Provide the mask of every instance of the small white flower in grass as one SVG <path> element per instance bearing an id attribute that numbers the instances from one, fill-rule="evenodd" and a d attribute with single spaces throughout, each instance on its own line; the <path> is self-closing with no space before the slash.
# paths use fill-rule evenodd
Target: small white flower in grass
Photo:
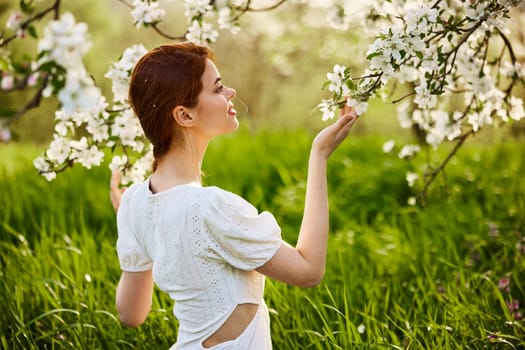
<path id="1" fill-rule="evenodd" d="M 357 115 L 360 115 L 367 111 L 368 107 L 368 103 L 363 101 L 358 101 L 354 99 L 349 99 L 347 100 L 347 104 L 350 108 L 351 106 L 355 111 Z"/>
<path id="2" fill-rule="evenodd" d="M 411 197 L 409 197 L 407 201 L 407 204 L 411 206 L 415 206 L 417 201 L 416 202 L 416 198 L 413 196 Z"/>
<path id="3" fill-rule="evenodd" d="M 395 145 L 395 141 L 394 140 L 391 140 L 387 141 L 383 144 L 382 149 L 384 153 L 389 153 L 394 149 Z"/>
<path id="4" fill-rule="evenodd" d="M 408 172 L 406 175 L 406 179 L 408 183 L 409 187 L 413 187 L 413 186 L 419 177 L 417 173 L 412 172 Z"/>
<path id="5" fill-rule="evenodd" d="M 420 146 L 418 145 L 405 145 L 401 150 L 398 155 L 399 158 L 403 159 L 407 159 L 411 158 L 417 154 L 420 150 Z"/>
<path id="6" fill-rule="evenodd" d="M 365 325 L 364 324 L 360 324 L 357 328 L 358 333 L 360 334 L 364 334 L 366 329 Z"/>
<path id="7" fill-rule="evenodd" d="M 87 282 L 90 283 L 92 280 L 91 276 L 89 274 L 85 274 L 84 277 Z"/>

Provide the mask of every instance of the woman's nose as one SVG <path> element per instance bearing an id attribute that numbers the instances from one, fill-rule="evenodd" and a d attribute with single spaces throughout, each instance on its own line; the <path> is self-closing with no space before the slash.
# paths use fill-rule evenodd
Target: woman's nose
<path id="1" fill-rule="evenodd" d="M 229 91 L 227 92 L 229 92 L 228 99 L 232 99 L 236 94 L 236 90 L 233 88 L 228 88 Z"/>

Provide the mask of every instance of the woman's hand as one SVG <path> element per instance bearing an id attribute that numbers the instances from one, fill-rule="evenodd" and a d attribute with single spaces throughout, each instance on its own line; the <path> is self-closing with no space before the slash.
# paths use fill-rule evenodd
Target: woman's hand
<path id="1" fill-rule="evenodd" d="M 120 172 L 113 172 L 111 177 L 110 184 L 110 197 L 111 203 L 115 211 L 116 212 L 117 212 L 121 202 L 122 195 L 126 189 L 126 187 L 124 187 L 120 188 L 119 186 L 121 178 L 121 176 Z"/>
<path id="2" fill-rule="evenodd" d="M 324 157 L 328 158 L 331 154 L 348 135 L 351 128 L 357 119 L 357 115 L 353 108 L 348 106 L 345 104 L 340 113 L 338 120 L 331 125 L 322 130 L 315 138 L 312 145 L 312 152 L 315 151 L 320 153 Z"/>

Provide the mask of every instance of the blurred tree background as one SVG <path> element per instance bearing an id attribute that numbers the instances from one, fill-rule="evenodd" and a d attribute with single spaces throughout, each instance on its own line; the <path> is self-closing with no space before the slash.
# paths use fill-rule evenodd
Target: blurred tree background
<path id="1" fill-rule="evenodd" d="M 290 1 L 277 9 L 259 13 L 248 13 L 239 19 L 242 30 L 236 35 L 223 32 L 216 43 L 211 45 L 216 54 L 219 68 L 226 84 L 236 89 L 238 98 L 235 102 L 242 124 L 252 130 L 280 128 L 295 128 L 318 129 L 322 124 L 319 111 L 315 108 L 326 93 L 320 88 L 335 63 L 350 65 L 357 76 L 366 66 L 366 51 L 370 41 L 363 33 L 362 28 L 353 28 L 348 31 L 337 31 L 326 26 L 323 10 L 323 1 L 311 1 L 308 5 Z M 77 20 L 88 23 L 92 46 L 85 58 L 85 64 L 105 96 L 111 96 L 111 81 L 104 76 L 111 62 L 116 61 L 124 49 L 135 43 L 142 43 L 148 49 L 169 41 L 150 29 L 134 27 L 129 8 L 119 0 L 79 0 L 75 1 L 63 1 L 62 12 L 71 11 Z M 41 107 L 31 110 L 16 121 L 13 127 L 15 141 L 45 143 L 51 141 L 54 121 L 54 113 L 58 105 L 56 98 L 42 100 Z M 372 99 L 367 116 L 358 124 L 356 132 L 380 134 L 386 138 L 411 138 L 411 133 L 399 128 L 394 105 Z M 160 28 L 165 32 L 176 35 L 181 35 L 187 26 L 182 2 L 165 0 L 159 0 L 168 13 Z M 520 10 L 516 10 L 511 21 L 512 41 L 520 61 L 525 60 L 525 18 L 523 5 Z M 31 97 L 34 91 L 0 93 L 0 107 L 20 109 Z M 484 138 L 483 133 L 498 141 L 512 134 L 523 134 L 525 120 L 503 130 L 485 129 L 478 138 Z M 29 49 L 36 53 L 36 40 L 28 37 L 9 47 L 15 55 Z M 0 22 L 5 23 L 10 13 L 18 8 L 17 1 L 0 0 Z M 42 24 L 38 23 L 38 32 L 42 34 Z M 517 96 L 525 96 L 522 88 Z"/>

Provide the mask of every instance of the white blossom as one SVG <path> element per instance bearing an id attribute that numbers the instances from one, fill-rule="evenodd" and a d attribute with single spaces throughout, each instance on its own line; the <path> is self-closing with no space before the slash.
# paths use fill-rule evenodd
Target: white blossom
<path id="1" fill-rule="evenodd" d="M 209 12 L 213 10 L 213 8 L 210 4 L 210 0 L 185 0 L 184 2 L 185 12 L 185 16 L 190 20 L 197 16 L 204 15 Z"/>
<path id="2" fill-rule="evenodd" d="M 75 67 L 81 63 L 81 58 L 89 49 L 91 45 L 87 32 L 87 25 L 84 23 L 76 23 L 74 16 L 70 13 L 64 13 L 59 20 L 50 21 L 44 30 L 44 35 L 38 44 L 38 52 L 44 54 L 40 61 L 43 62 L 50 61 L 54 61 L 65 67 Z"/>
<path id="3" fill-rule="evenodd" d="M 39 71 L 34 73 L 30 74 L 27 79 L 27 85 L 31 87 L 36 85 L 38 83 L 38 79 L 40 75 Z"/>
<path id="4" fill-rule="evenodd" d="M 337 106 L 334 102 L 333 100 L 323 100 L 318 106 L 322 114 L 322 120 L 324 121 L 332 119 L 335 117 Z"/>
<path id="5" fill-rule="evenodd" d="M 358 116 L 362 114 L 367 111 L 368 107 L 368 103 L 363 101 L 358 101 L 352 98 L 347 100 L 347 106 L 352 107 L 355 111 Z"/>
<path id="6" fill-rule="evenodd" d="M 128 159 L 126 155 L 114 155 L 111 162 L 109 166 L 112 172 L 122 172 L 124 168 L 128 161 Z"/>
<path id="7" fill-rule="evenodd" d="M 217 22 L 219 29 L 222 29 L 229 30 L 231 34 L 235 35 L 236 34 L 240 31 L 240 27 L 235 23 L 233 21 L 234 16 L 232 14 L 232 10 L 228 7 L 224 7 L 218 11 L 218 17 Z"/>
<path id="8" fill-rule="evenodd" d="M 151 166 L 154 159 L 153 153 L 151 145 L 148 151 L 144 156 L 135 162 L 129 171 L 122 175 L 122 182 L 124 184 L 137 182 L 144 181 L 148 173 L 151 169 Z"/>
<path id="9" fill-rule="evenodd" d="M 9 17 L 6 23 L 6 28 L 9 29 L 15 30 L 18 29 L 22 21 L 22 14 L 18 12 L 13 12 Z"/>
<path id="10" fill-rule="evenodd" d="M 403 159 L 407 159 L 411 158 L 417 154 L 420 150 L 420 146 L 418 145 L 405 145 L 401 150 L 398 155 L 399 158 Z"/>
<path id="11" fill-rule="evenodd" d="M 97 104 L 102 97 L 100 89 L 94 85 L 94 83 L 84 70 L 76 70 L 70 69 L 67 73 L 66 82 L 64 88 L 59 91 L 58 97 L 65 112 L 71 114 L 78 110 L 97 112 L 101 109 Z"/>
<path id="12" fill-rule="evenodd" d="M 156 1 L 134 0 L 132 6 L 133 4 L 133 9 L 131 12 L 134 22 L 137 28 L 146 25 L 155 24 L 161 21 L 165 14 L 165 10 L 159 7 L 159 3 Z"/>
<path id="13" fill-rule="evenodd" d="M 407 182 L 409 187 L 413 187 L 416 181 L 418 180 L 419 176 L 417 173 L 411 172 L 407 172 L 406 177 Z"/>
<path id="14" fill-rule="evenodd" d="M 328 88 L 330 92 L 334 92 L 340 95 L 345 95 L 349 92 L 348 88 L 344 82 L 348 78 L 345 72 L 346 67 L 341 65 L 336 64 L 333 68 L 333 73 L 327 73 L 327 78 L 330 83 Z"/>
<path id="15" fill-rule="evenodd" d="M 53 140 L 50 144 L 45 154 L 47 158 L 56 163 L 60 164 L 66 161 L 70 155 L 71 149 L 70 141 L 64 137 L 59 137 L 56 133 Z"/>
<path id="16" fill-rule="evenodd" d="M 2 90 L 11 90 L 14 86 L 14 78 L 12 75 L 6 74 L 2 77 L 2 79 L 0 85 Z"/>
<path id="17" fill-rule="evenodd" d="M 388 140 L 383 144 L 382 149 L 384 153 L 389 153 L 394 149 L 395 145 L 395 141 L 393 140 Z"/>
<path id="18" fill-rule="evenodd" d="M 409 102 L 404 102 L 401 104 L 396 108 L 398 120 L 400 124 L 401 128 L 411 128 L 413 124 L 412 118 L 409 114 L 410 104 Z"/>
<path id="19" fill-rule="evenodd" d="M 89 170 L 92 166 L 98 166 L 102 161 L 104 156 L 103 152 L 99 150 L 97 146 L 93 145 L 90 146 L 86 137 L 82 137 L 79 141 L 71 141 L 70 145 L 71 147 L 71 157 Z"/>
<path id="20" fill-rule="evenodd" d="M 6 143 L 10 141 L 12 136 L 11 132 L 9 129 L 5 128 L 0 125 L 0 142 Z"/>
<path id="21" fill-rule="evenodd" d="M 209 23 L 205 22 L 201 23 L 195 19 L 188 28 L 186 35 L 186 39 L 197 44 L 202 44 L 208 42 L 210 43 L 215 41 L 218 35 L 217 31 L 213 29 L 213 26 Z"/>
<path id="22" fill-rule="evenodd" d="M 333 7 L 328 16 L 328 22 L 331 27 L 337 30 L 345 31 L 349 29 L 351 18 L 349 14 L 352 13 L 345 9 L 344 5 L 339 4 Z"/>
<path id="23" fill-rule="evenodd" d="M 119 114 L 115 119 L 111 127 L 111 135 L 117 137 L 122 145 L 131 147 L 136 151 L 141 152 L 143 148 L 143 143 L 137 139 L 144 135 L 138 119 L 132 110 L 128 108 Z"/>
<path id="24" fill-rule="evenodd" d="M 435 107 L 437 103 L 437 96 L 431 94 L 430 90 L 426 86 L 426 82 L 424 81 L 419 84 L 421 85 L 416 86 L 414 90 L 416 94 L 414 98 L 414 103 L 416 103 L 420 108 L 425 109 L 430 109 Z"/>
<path id="25" fill-rule="evenodd" d="M 509 112 L 510 117 L 515 120 L 517 121 L 525 117 L 525 114 L 523 104 L 523 100 L 520 98 L 518 98 L 511 95 L 509 103 L 511 108 Z"/>
<path id="26" fill-rule="evenodd" d="M 147 51 L 143 45 L 134 45 L 126 49 L 125 49 L 119 61 L 112 63 L 109 71 L 104 76 L 112 80 L 113 101 L 117 104 L 126 104 L 128 99 L 128 93 L 131 73 L 133 68 L 137 62 Z"/>

